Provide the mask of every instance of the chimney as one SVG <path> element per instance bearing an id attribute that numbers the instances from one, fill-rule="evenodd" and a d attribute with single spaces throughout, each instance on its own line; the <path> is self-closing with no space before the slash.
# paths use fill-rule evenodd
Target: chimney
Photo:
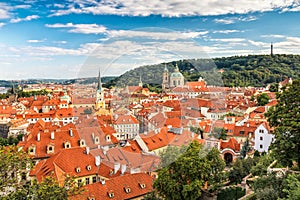
<path id="1" fill-rule="evenodd" d="M 86 154 L 88 155 L 90 152 L 90 147 L 86 146 Z"/>
<path id="2" fill-rule="evenodd" d="M 120 163 L 115 163 L 114 166 L 114 173 L 115 175 L 120 168 Z"/>
<path id="3" fill-rule="evenodd" d="M 122 164 L 121 169 L 121 174 L 123 175 L 125 172 L 127 167 L 126 164 Z"/>
<path id="4" fill-rule="evenodd" d="M 92 135 L 92 140 L 95 141 L 95 137 L 93 132 Z"/>
<path id="5" fill-rule="evenodd" d="M 105 185 L 105 179 L 101 179 L 102 186 L 103 185 Z"/>
<path id="6" fill-rule="evenodd" d="M 101 161 L 100 156 L 96 156 L 95 159 L 95 164 L 97 167 L 100 166 Z"/>
<path id="7" fill-rule="evenodd" d="M 37 137 L 37 141 L 40 141 L 40 132 L 38 132 Z"/>
<path id="8" fill-rule="evenodd" d="M 69 133 L 72 138 L 73 136 L 73 132 L 71 127 L 69 130 Z"/>
<path id="9" fill-rule="evenodd" d="M 55 134 L 53 130 L 51 133 L 51 139 L 54 140 L 55 138 Z"/>

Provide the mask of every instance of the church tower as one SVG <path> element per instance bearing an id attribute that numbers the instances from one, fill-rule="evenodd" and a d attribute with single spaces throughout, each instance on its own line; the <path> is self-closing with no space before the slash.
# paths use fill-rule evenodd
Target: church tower
<path id="1" fill-rule="evenodd" d="M 104 91 L 102 87 L 101 77 L 100 70 L 99 68 L 98 82 L 96 94 L 96 104 L 95 106 L 96 110 L 103 109 L 105 109 L 105 102 L 104 95 Z"/>
<path id="2" fill-rule="evenodd" d="M 165 90 L 169 89 L 169 72 L 167 68 L 166 63 L 165 65 L 163 75 L 162 87 L 163 91 L 167 91 Z"/>
<path id="3" fill-rule="evenodd" d="M 271 43 L 271 56 L 273 56 L 273 43 Z"/>
<path id="4" fill-rule="evenodd" d="M 139 87 L 142 87 L 143 89 L 143 84 L 142 79 L 140 74 Z"/>

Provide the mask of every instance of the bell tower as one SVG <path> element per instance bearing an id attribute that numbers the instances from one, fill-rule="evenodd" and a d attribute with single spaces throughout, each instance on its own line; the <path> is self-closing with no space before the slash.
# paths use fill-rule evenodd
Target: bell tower
<path id="1" fill-rule="evenodd" d="M 162 88 L 164 92 L 168 89 L 169 89 L 169 72 L 165 63 L 163 75 Z"/>
<path id="2" fill-rule="evenodd" d="M 96 110 L 103 109 L 105 109 L 105 102 L 104 95 L 104 91 L 102 87 L 101 77 L 100 70 L 99 68 L 98 81 L 98 82 L 96 94 L 96 104 L 95 106 Z"/>

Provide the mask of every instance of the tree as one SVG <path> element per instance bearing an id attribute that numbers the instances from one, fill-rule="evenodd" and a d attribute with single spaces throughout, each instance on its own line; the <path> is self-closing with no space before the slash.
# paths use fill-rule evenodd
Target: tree
<path id="1" fill-rule="evenodd" d="M 268 95 L 269 94 L 263 93 L 258 96 L 257 97 L 257 101 L 259 106 L 263 106 L 267 104 L 269 102 L 270 98 Z"/>
<path id="2" fill-rule="evenodd" d="M 216 127 L 213 129 L 213 136 L 218 139 L 221 139 L 226 140 L 227 136 L 226 130 L 224 128 L 220 128 Z"/>
<path id="3" fill-rule="evenodd" d="M 300 180 L 299 182 L 300 177 L 299 175 L 297 176 L 294 174 L 289 174 L 286 179 L 286 183 L 284 187 L 283 191 L 287 196 L 287 198 L 285 199 L 292 200 L 299 200 L 300 198 Z"/>
<path id="4" fill-rule="evenodd" d="M 220 156 L 218 150 L 213 149 L 209 152 L 205 152 L 205 150 L 198 142 L 194 141 L 188 147 L 184 153 L 177 158 L 175 162 L 173 162 L 169 165 L 161 169 L 158 173 L 158 177 L 154 183 L 154 187 L 160 196 L 166 199 L 196 199 L 201 197 L 202 191 L 206 183 L 215 184 L 220 183 L 223 177 L 223 170 L 225 167 L 225 163 Z"/>
<path id="5" fill-rule="evenodd" d="M 271 84 L 269 90 L 271 92 L 278 92 L 278 90 L 279 84 L 277 83 L 273 83 L 275 84 Z"/>
<path id="6" fill-rule="evenodd" d="M 242 148 L 240 153 L 242 158 L 245 158 L 247 154 L 251 149 L 250 142 L 249 144 L 249 139 L 247 138 Z"/>
<path id="7" fill-rule="evenodd" d="M 0 146 L 0 196 L 4 194 L 8 194 L 11 192 L 21 190 L 23 185 L 25 184 L 25 178 L 24 177 L 28 171 L 28 168 L 31 168 L 32 164 L 31 160 L 24 151 L 19 151 L 17 147 L 15 146 Z"/>
<path id="8" fill-rule="evenodd" d="M 283 197 L 286 195 L 282 192 L 284 180 L 284 177 L 279 177 L 274 173 L 273 173 L 266 176 L 263 176 L 258 178 L 254 181 L 252 186 L 255 192 L 257 200 L 258 199 L 262 199 L 269 200 L 278 199 Z"/>
<path id="9" fill-rule="evenodd" d="M 270 126 L 274 127 L 275 140 L 271 147 L 272 152 L 277 160 L 285 165 L 292 166 L 295 160 L 299 166 L 300 160 L 300 94 L 300 80 L 295 80 L 292 85 L 291 85 L 280 94 L 277 99 L 278 103 L 276 106 L 270 108 L 268 112 L 265 114 L 268 119 Z"/>
<path id="10" fill-rule="evenodd" d="M 32 167 L 33 163 L 31 159 L 27 154 L 27 153 L 19 149 L 15 146 L 0 146 L 0 198 L 3 199 L 44 199 L 48 200 L 52 199 L 56 199 L 60 200 L 69 198 L 67 197 L 82 192 L 82 189 L 78 187 L 73 177 L 66 176 L 65 180 L 62 186 L 51 176 L 46 177 L 41 183 L 34 181 L 30 182 L 26 179 L 26 175 Z"/>

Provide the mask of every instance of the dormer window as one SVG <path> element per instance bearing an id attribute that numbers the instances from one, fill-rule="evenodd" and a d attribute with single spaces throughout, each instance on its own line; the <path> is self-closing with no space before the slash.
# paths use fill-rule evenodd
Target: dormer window
<path id="1" fill-rule="evenodd" d="M 146 186 L 144 183 L 139 183 L 140 188 L 144 189 Z"/>
<path id="2" fill-rule="evenodd" d="M 127 194 L 131 192 L 131 191 L 130 187 L 124 187 L 124 190 Z"/>
<path id="3" fill-rule="evenodd" d="M 30 146 L 28 149 L 28 153 L 31 155 L 35 155 L 36 151 L 36 146 L 34 145 Z"/>
<path id="4" fill-rule="evenodd" d="M 70 142 L 65 142 L 64 144 L 64 148 L 67 149 L 71 148 L 71 146 Z"/>
<path id="5" fill-rule="evenodd" d="M 85 140 L 81 139 L 79 142 L 80 147 L 82 147 L 86 146 Z"/>
<path id="6" fill-rule="evenodd" d="M 111 139 L 110 135 L 106 135 L 106 140 L 107 142 L 111 141 Z"/>
<path id="7" fill-rule="evenodd" d="M 108 194 L 109 198 L 113 198 L 114 196 L 114 192 L 113 191 L 109 191 Z"/>
<path id="8" fill-rule="evenodd" d="M 99 137 L 97 135 L 94 140 L 95 145 L 96 144 L 99 144 Z"/>
<path id="9" fill-rule="evenodd" d="M 91 170 L 91 165 L 89 165 L 85 168 L 89 171 Z"/>
<path id="10" fill-rule="evenodd" d="M 54 145 L 51 144 L 47 146 L 47 154 L 51 154 L 54 153 Z"/>
<path id="11" fill-rule="evenodd" d="M 80 173 L 81 171 L 80 167 L 76 167 L 75 169 L 76 173 Z"/>
<path id="12" fill-rule="evenodd" d="M 95 197 L 88 197 L 88 200 L 95 200 Z"/>

